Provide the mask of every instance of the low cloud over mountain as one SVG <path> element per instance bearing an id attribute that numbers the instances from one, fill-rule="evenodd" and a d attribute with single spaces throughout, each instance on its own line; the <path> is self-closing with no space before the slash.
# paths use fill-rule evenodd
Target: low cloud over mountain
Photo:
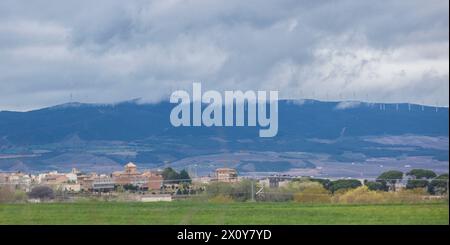
<path id="1" fill-rule="evenodd" d="M 264 1 L 179 1 L 175 0 L 149 1 L 27 1 L 5 0 L 0 2 L 0 110 L 27 110 L 67 102 L 72 97 L 76 101 L 108 103 L 139 97 L 148 102 L 157 102 L 167 99 L 170 93 L 177 88 L 190 88 L 193 81 L 202 81 L 206 89 L 279 90 L 282 98 L 307 98 L 327 100 L 360 100 L 376 102 L 410 102 L 448 106 L 449 62 L 448 1 L 360 1 L 356 0 L 334 1 L 294 1 L 290 0 Z"/>

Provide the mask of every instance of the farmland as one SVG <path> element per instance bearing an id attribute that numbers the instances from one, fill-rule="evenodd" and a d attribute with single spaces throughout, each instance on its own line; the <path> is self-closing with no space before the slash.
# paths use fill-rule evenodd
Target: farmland
<path id="1" fill-rule="evenodd" d="M 447 202 L 424 203 L 414 204 L 360 204 L 356 205 L 342 204 L 300 204 L 292 202 L 274 203 L 247 202 L 217 203 L 194 201 L 185 201 L 142 203 L 108 202 L 91 201 L 87 202 L 67 203 L 50 203 L 0 204 L 0 224 L 306 224 L 436 224 L 449 225 L 449 208 Z"/>

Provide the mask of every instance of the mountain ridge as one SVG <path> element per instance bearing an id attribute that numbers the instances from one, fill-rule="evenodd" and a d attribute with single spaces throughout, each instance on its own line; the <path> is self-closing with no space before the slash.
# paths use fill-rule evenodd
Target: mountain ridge
<path id="1" fill-rule="evenodd" d="M 185 127 L 173 128 L 169 121 L 170 110 L 176 105 L 168 102 L 163 102 L 152 104 L 140 104 L 136 100 L 112 104 L 69 103 L 27 112 L 0 112 L 0 138 L 7 140 L 12 143 L 25 144 L 35 144 L 56 142 L 76 133 L 82 140 L 137 140 L 152 136 L 162 136 L 166 135 L 177 136 L 198 134 L 203 135 L 217 135 L 221 134 L 232 138 L 255 137 L 256 127 L 234 127 L 230 128 L 210 127 Z M 343 133 L 357 136 L 367 135 L 390 134 L 448 135 L 448 108 L 423 107 L 419 105 L 403 104 L 376 104 L 360 102 L 323 102 L 312 100 L 279 100 L 279 136 L 290 134 L 300 136 L 330 139 L 338 137 Z M 341 103 L 354 103 L 344 105 Z"/>
<path id="2" fill-rule="evenodd" d="M 363 172 L 365 176 L 375 176 L 386 168 L 407 171 L 404 166 L 433 169 L 438 172 L 448 172 L 448 128 L 449 114 L 447 109 L 405 104 L 380 104 L 357 102 L 324 102 L 312 100 L 280 100 L 279 105 L 279 134 L 272 138 L 258 138 L 259 127 L 172 127 L 169 117 L 171 109 L 177 105 L 166 102 L 148 104 L 131 101 L 113 104 L 71 104 L 24 112 L 0 112 L 0 171 L 35 171 L 50 170 L 67 171 L 74 167 L 87 171 L 107 172 L 120 169 L 123 163 L 132 161 L 145 168 L 157 168 L 169 165 L 177 169 L 199 167 L 198 173 L 209 174 L 214 168 L 226 166 L 234 167 L 241 171 L 265 171 L 272 174 L 278 172 L 320 176 L 348 176 L 359 177 Z"/>

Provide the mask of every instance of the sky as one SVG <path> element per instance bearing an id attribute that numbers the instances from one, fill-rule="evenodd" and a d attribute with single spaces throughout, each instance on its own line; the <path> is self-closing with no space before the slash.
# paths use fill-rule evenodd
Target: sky
<path id="1" fill-rule="evenodd" d="M 221 1 L 201 0 L 121 1 L 48 0 L 42 1 L 1 0 L 0 5 L 0 110 L 14 110 L 23 111 L 70 102 L 101 103 L 113 103 L 138 98 L 145 103 L 154 103 L 168 99 L 173 91 L 179 89 L 191 90 L 193 82 L 201 82 L 204 90 L 278 90 L 281 99 L 310 99 L 340 101 L 361 101 L 394 103 L 403 102 L 443 106 L 449 105 L 449 2 L 445 0 L 425 0 L 371 1 L 349 0 L 336 1 L 266 0 L 225 0 Z"/>

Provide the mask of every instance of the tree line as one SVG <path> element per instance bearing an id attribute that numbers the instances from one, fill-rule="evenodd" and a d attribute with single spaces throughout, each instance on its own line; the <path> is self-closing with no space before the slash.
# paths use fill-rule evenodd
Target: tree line
<path id="1" fill-rule="evenodd" d="M 368 188 L 369 190 L 376 191 L 396 191 L 396 185 L 404 179 L 404 176 L 408 177 L 406 185 L 406 189 L 411 189 L 422 188 L 426 189 L 429 193 L 434 195 L 439 194 L 439 195 L 447 193 L 449 173 L 438 175 L 431 170 L 421 169 L 413 169 L 405 174 L 402 171 L 394 170 L 384 172 L 377 177 L 376 180 L 372 181 L 365 180 L 364 183 Z M 342 179 L 333 181 L 326 179 L 310 179 L 311 181 L 315 181 L 321 183 L 323 187 L 333 193 L 339 190 L 352 189 L 356 188 L 362 185 L 361 181 L 354 179 Z"/>

